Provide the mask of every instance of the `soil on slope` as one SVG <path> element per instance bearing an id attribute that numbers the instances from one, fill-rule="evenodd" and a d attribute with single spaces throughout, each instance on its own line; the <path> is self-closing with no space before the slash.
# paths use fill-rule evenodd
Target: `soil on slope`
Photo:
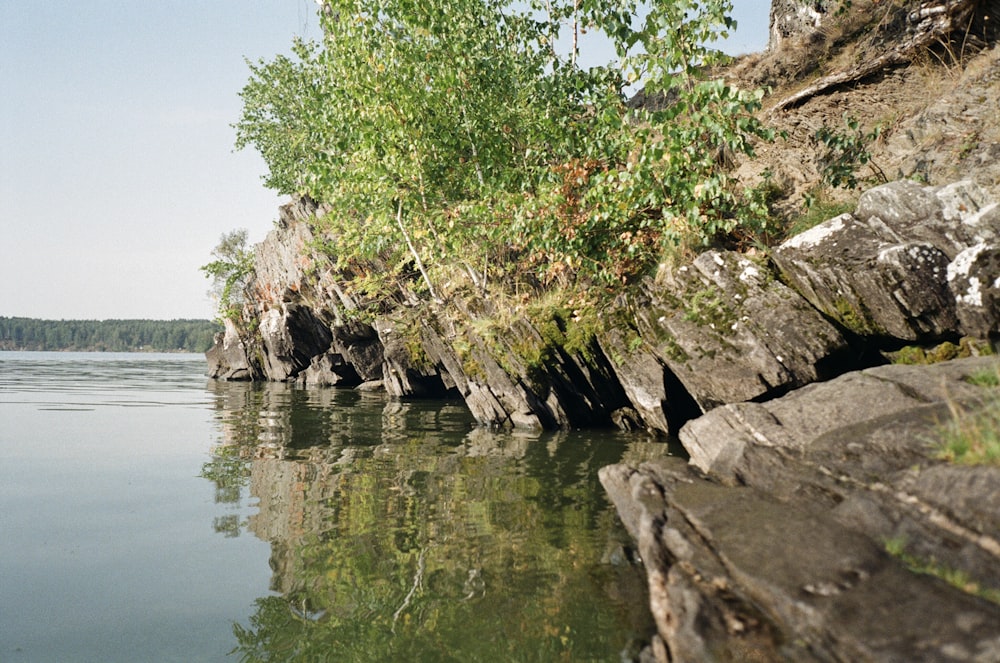
<path id="1" fill-rule="evenodd" d="M 737 173 L 745 182 L 759 182 L 765 174 L 771 179 L 775 213 L 792 223 L 804 213 L 806 196 L 833 204 L 855 202 L 860 190 L 833 189 L 821 180 L 821 161 L 826 150 L 814 137 L 823 126 L 849 137 L 879 129 L 878 137 L 865 143 L 872 161 L 856 168 L 860 188 L 904 178 L 938 186 L 959 179 L 972 179 L 1000 198 L 1000 43 L 1000 0 L 980 0 L 972 20 L 964 28 L 913 51 L 907 63 L 884 68 L 871 75 L 824 91 L 786 109 L 775 109 L 784 99 L 830 74 L 853 69 L 912 38 L 913 24 L 906 19 L 909 11 L 935 3 L 916 3 L 909 0 L 854 0 L 851 11 L 838 17 L 832 9 L 817 30 L 782 42 L 770 51 L 738 58 L 723 75 L 736 86 L 770 88 L 762 112 L 767 122 L 786 137 L 758 146 L 755 158 L 739 164 Z M 846 117 L 858 120 L 858 131 L 846 128 Z"/>

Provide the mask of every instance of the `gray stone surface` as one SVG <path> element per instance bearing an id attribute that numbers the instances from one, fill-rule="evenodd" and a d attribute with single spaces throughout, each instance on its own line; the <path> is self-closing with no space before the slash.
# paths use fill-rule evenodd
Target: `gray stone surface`
<path id="1" fill-rule="evenodd" d="M 647 570 L 653 612 L 664 648 L 674 660 L 901 661 L 1000 661 L 1000 606 L 961 591 L 932 576 L 912 573 L 901 559 L 885 552 L 888 541 L 912 563 L 965 576 L 967 586 L 1000 591 L 1000 467 L 954 465 L 936 457 L 943 427 L 958 411 L 967 416 L 999 402 L 1000 389 L 982 378 L 1000 371 L 1000 359 L 990 356 L 919 366 L 888 365 L 848 374 L 825 383 L 809 385 L 766 403 L 730 403 L 686 424 L 679 436 L 692 459 L 603 468 L 600 478 L 635 541 Z"/>
<path id="2" fill-rule="evenodd" d="M 275 308 L 269 308 L 260 316 L 259 332 L 264 352 L 264 366 L 268 379 L 276 381 L 284 381 L 296 378 L 299 374 L 309 366 L 315 357 L 326 352 L 330 346 L 332 335 L 329 329 L 309 307 L 288 303 Z"/>
<path id="3" fill-rule="evenodd" d="M 972 182 L 960 182 L 942 187 L 923 187 L 911 181 L 899 181 L 870 189 L 861 195 L 855 214 L 842 214 L 788 240 L 774 250 L 773 259 L 786 281 L 822 313 L 859 335 L 913 342 L 930 342 L 965 335 L 984 337 L 997 334 L 1000 324 L 1000 207 Z"/>
<path id="4" fill-rule="evenodd" d="M 779 49 L 785 42 L 809 36 L 821 28 L 827 16 L 827 8 L 830 3 L 826 0 L 772 0 L 770 11 L 770 32 L 768 44 L 768 49 Z"/>
<path id="5" fill-rule="evenodd" d="M 846 370 L 840 358 L 848 347 L 842 335 L 801 297 L 774 278 L 768 267 L 733 252 L 708 251 L 699 256 L 692 265 L 679 268 L 650 288 L 648 301 L 637 303 L 638 332 L 659 359 L 673 373 L 703 412 L 722 404 L 764 398 Z"/>
<path id="6" fill-rule="evenodd" d="M 994 661 L 1000 654 L 1000 606 L 969 596 L 931 577 L 911 573 L 867 536 L 843 525 L 826 514 L 775 499 L 755 489 L 715 485 L 679 461 L 603 467 L 599 477 L 635 540 L 647 570 L 651 605 L 663 651 L 654 660 L 667 661 Z"/>
<path id="7" fill-rule="evenodd" d="M 863 527 L 875 539 L 886 540 L 904 535 L 924 541 L 924 552 L 943 563 L 960 568 L 1000 588 L 1000 517 L 988 517 L 971 503 L 994 504 L 1000 497 L 1000 468 L 986 467 L 972 469 L 950 466 L 934 457 L 935 445 L 940 443 L 942 424 L 950 420 L 953 408 L 980 408 L 984 400 L 1000 398 L 997 388 L 971 384 L 970 377 L 1000 369 L 995 357 L 981 357 L 927 366 L 885 366 L 849 374 L 826 383 L 811 385 L 772 402 L 729 404 L 685 425 L 679 439 L 691 455 L 691 463 L 724 484 L 752 486 L 785 500 L 807 500 L 824 509 L 844 507 L 845 518 L 868 522 Z"/>
<path id="8" fill-rule="evenodd" d="M 329 352 L 313 358 L 309 366 L 302 374 L 304 383 L 308 386 L 358 386 L 362 381 L 351 364 L 347 362 L 341 353 Z"/>
<path id="9" fill-rule="evenodd" d="M 216 335 L 213 346 L 206 354 L 206 360 L 208 365 L 207 376 L 214 379 L 237 381 L 260 379 L 260 370 L 252 364 L 248 357 L 247 348 L 234 323 L 227 318 L 224 331 Z"/>
<path id="10" fill-rule="evenodd" d="M 453 314 L 440 316 L 420 329 L 423 351 L 447 384 L 454 386 L 478 422 L 492 426 L 530 428 L 586 427 L 618 425 L 627 428 L 634 425 L 638 417 L 629 407 L 629 402 L 610 365 L 596 341 L 587 351 L 571 352 L 550 345 L 530 321 L 522 317 L 513 319 L 505 330 L 490 332 L 487 339 L 470 326 L 457 325 Z M 532 353 L 533 359 L 529 362 L 524 353 Z M 466 309 L 461 317 L 471 314 Z"/>

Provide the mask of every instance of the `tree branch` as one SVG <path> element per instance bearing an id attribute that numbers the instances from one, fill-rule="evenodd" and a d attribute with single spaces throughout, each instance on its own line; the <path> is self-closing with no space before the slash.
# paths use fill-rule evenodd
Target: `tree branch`
<path id="1" fill-rule="evenodd" d="M 817 95 L 822 94 L 836 87 L 863 79 L 885 68 L 910 62 L 916 52 L 947 37 L 957 29 L 966 26 L 977 4 L 977 0 L 945 0 L 943 4 L 926 3 L 908 15 L 907 19 L 912 24 L 911 35 L 905 42 L 889 51 L 850 70 L 837 72 L 821 79 L 804 89 L 780 101 L 772 107 L 770 111 L 783 110 L 798 105 Z"/>

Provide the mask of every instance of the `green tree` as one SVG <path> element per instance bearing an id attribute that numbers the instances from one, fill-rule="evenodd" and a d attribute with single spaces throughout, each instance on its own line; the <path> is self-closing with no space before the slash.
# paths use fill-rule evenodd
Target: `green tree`
<path id="1" fill-rule="evenodd" d="M 214 260 L 201 267 L 207 278 L 212 278 L 212 288 L 210 292 L 217 302 L 217 309 L 221 319 L 235 319 L 240 315 L 246 294 L 245 290 L 253 273 L 253 252 L 247 248 L 247 229 L 238 229 L 222 235 L 219 243 L 212 252 Z"/>
<path id="2" fill-rule="evenodd" d="M 135 351 L 142 350 L 204 352 L 211 347 L 217 326 L 206 320 L 48 320 L 0 317 L 0 349 L 15 350 Z"/>
<path id="3" fill-rule="evenodd" d="M 342 264 L 378 258 L 395 275 L 418 271 L 430 295 L 435 296 L 434 267 L 464 265 L 475 283 L 511 266 L 503 261 L 513 255 L 521 265 L 615 282 L 628 279 L 656 261 L 667 247 L 683 242 L 699 244 L 761 231 L 767 214 L 756 191 L 737 191 L 725 169 L 732 154 L 752 154 L 754 141 L 773 137 L 754 117 L 762 93 L 741 91 L 704 75 L 722 56 L 707 45 L 735 26 L 726 0 L 678 0 L 645 4 L 630 0 L 538 0 L 527 5 L 503 0 L 375 0 L 327 0 L 322 11 L 323 44 L 295 43 L 295 60 L 284 57 L 251 66 L 251 80 L 243 91 L 244 113 L 237 125 L 238 146 L 255 145 L 269 164 L 268 183 L 283 192 L 304 192 L 332 206 L 322 226 L 334 239 L 333 249 Z M 580 68 L 576 35 L 584 29 L 602 31 L 615 45 L 621 61 L 615 66 Z M 648 94 L 664 100 L 655 108 L 631 109 L 622 92 L 629 82 L 643 82 Z M 553 46 L 568 29 L 573 45 L 562 55 Z"/>

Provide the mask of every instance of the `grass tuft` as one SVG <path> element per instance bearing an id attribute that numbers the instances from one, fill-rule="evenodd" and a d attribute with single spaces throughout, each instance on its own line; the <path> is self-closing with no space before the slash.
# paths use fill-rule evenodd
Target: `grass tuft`
<path id="1" fill-rule="evenodd" d="M 935 457 L 954 463 L 966 465 L 987 465 L 1000 467 L 1000 394 L 993 394 L 982 405 L 968 409 L 962 408 L 955 404 L 950 404 L 952 419 L 939 428 L 940 442 Z M 992 380 L 996 378 L 995 374 L 993 378 L 979 377 L 979 379 Z M 988 384 L 982 386 L 992 386 Z"/>
<path id="2" fill-rule="evenodd" d="M 1000 605 L 1000 590 L 983 587 L 962 570 L 951 568 L 940 564 L 934 559 L 923 559 L 906 552 L 907 543 L 904 537 L 894 537 L 884 542 L 884 548 L 889 554 L 904 564 L 911 572 L 935 577 L 966 593 Z"/>

